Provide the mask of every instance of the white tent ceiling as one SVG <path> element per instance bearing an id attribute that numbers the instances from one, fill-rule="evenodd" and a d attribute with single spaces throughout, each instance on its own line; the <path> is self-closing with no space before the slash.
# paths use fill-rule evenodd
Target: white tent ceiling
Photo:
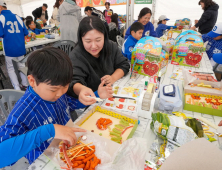
<path id="1" fill-rule="evenodd" d="M 156 11 L 155 20 L 157 20 L 160 15 L 167 15 L 171 20 L 167 23 L 170 24 L 170 25 L 174 23 L 176 19 L 186 18 L 190 18 L 193 22 L 196 19 L 200 19 L 201 15 L 202 15 L 203 11 L 199 5 L 198 4 L 199 0 L 188 0 L 184 1 L 180 0 L 156 0 L 157 5 L 156 6 Z M 32 11 L 36 8 L 42 6 L 43 2 L 48 4 L 48 14 L 50 18 L 53 10 L 53 6 L 56 0 L 5 0 L 9 9 L 14 13 L 18 14 L 20 16 L 25 16 L 32 15 Z M 147 5 L 143 4 L 135 4 L 134 9 L 134 19 L 137 19 L 137 17 L 141 9 L 146 6 L 152 9 L 152 5 L 150 4 Z M 126 14 L 126 6 L 124 5 L 111 6 L 111 9 L 113 9 L 115 13 L 120 14 Z M 222 0 L 214 0 L 220 7 L 219 9 L 218 22 L 222 22 Z M 95 7 L 97 8 L 102 11 L 106 8 L 103 6 L 99 7 Z M 85 8 L 82 8 L 82 14 L 84 14 L 83 9 Z"/>

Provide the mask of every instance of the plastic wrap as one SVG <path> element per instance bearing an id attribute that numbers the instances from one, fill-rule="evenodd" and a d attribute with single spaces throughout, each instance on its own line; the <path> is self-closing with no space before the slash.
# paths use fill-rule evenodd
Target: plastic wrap
<path id="1" fill-rule="evenodd" d="M 96 150 L 95 154 L 100 160 L 101 158 L 101 164 L 97 165 L 98 166 L 94 169 L 97 170 L 143 170 L 144 168 L 144 162 L 146 153 L 148 149 L 147 148 L 147 140 L 146 140 L 142 138 L 133 138 L 129 139 L 126 141 L 121 145 L 107 139 L 91 132 L 87 131 L 86 133 L 75 133 L 77 137 L 77 138 L 83 135 L 87 137 L 87 139 L 83 141 L 85 144 L 93 142 L 92 146 L 93 145 L 95 145 Z M 64 162 L 60 160 L 59 153 L 59 145 L 56 146 L 58 147 L 50 147 L 47 152 L 46 156 L 51 160 L 57 165 L 61 167 L 67 167 L 65 163 Z M 74 170 L 82 170 L 79 168 L 74 168 Z"/>
<path id="2" fill-rule="evenodd" d="M 147 150 L 148 150 L 147 144 L 147 140 L 142 138 L 131 138 L 124 142 L 115 154 L 112 161 L 110 163 L 99 166 L 98 167 L 96 170 L 144 170 L 144 162 Z"/>
<path id="3" fill-rule="evenodd" d="M 101 137 L 96 134 L 95 134 L 88 132 L 83 133 L 78 132 L 76 133 L 75 133 L 77 137 L 78 138 L 83 135 L 87 137 L 87 139 L 83 141 L 85 144 L 93 142 L 94 143 L 91 145 L 95 145 L 95 154 L 100 160 L 101 158 L 101 164 L 99 165 L 97 165 L 96 170 L 97 170 L 98 167 L 108 163 L 111 162 L 112 158 L 111 160 L 112 152 L 110 155 L 109 146 L 107 142 L 107 139 Z M 65 163 L 62 161 L 61 160 L 59 156 L 59 145 L 55 146 L 57 147 L 51 147 L 46 151 L 48 151 L 46 155 L 49 159 L 53 161 L 55 164 L 60 166 L 61 167 L 67 167 Z M 78 170 L 76 169 L 78 168 L 74 168 L 74 170 Z M 115 144 L 117 143 L 112 142 Z M 81 169 L 82 168 L 80 168 L 77 169 Z M 118 147 L 118 144 L 117 145 Z"/>

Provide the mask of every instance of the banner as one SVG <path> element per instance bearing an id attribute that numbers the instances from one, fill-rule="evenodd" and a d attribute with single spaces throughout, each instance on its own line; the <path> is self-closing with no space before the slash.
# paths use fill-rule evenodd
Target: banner
<path id="1" fill-rule="evenodd" d="M 135 0 L 135 4 L 152 4 L 152 0 Z"/>
<path id="2" fill-rule="evenodd" d="M 92 6 L 90 7 L 103 6 L 105 5 L 105 2 L 110 2 L 111 7 L 113 5 L 126 5 L 126 0 L 76 0 L 77 5 L 81 7 Z M 143 1 L 151 1 L 149 0 L 140 0 Z"/>

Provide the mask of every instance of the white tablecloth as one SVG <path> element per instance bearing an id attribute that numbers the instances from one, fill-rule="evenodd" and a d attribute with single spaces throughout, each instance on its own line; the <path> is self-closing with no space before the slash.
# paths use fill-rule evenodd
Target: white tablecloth
<path id="1" fill-rule="evenodd" d="M 26 49 L 36 46 L 43 45 L 55 42 L 60 41 L 61 37 L 57 34 L 55 34 L 55 39 L 48 39 L 46 38 L 42 39 L 38 39 L 34 41 L 27 42 L 27 44 L 25 46 Z M 0 55 L 3 55 L 3 51 L 0 51 Z"/>
<path id="2" fill-rule="evenodd" d="M 142 109 L 138 109 L 136 113 L 131 113 L 127 112 L 125 113 L 136 117 L 139 115 L 144 115 L 138 117 L 140 121 L 140 123 L 133 137 L 140 137 L 144 138 L 148 140 L 148 147 L 149 145 L 149 148 L 153 141 L 157 138 L 151 130 L 150 128 L 151 116 L 151 112 L 145 111 L 140 110 Z M 61 168 L 57 167 L 49 160 L 43 155 L 41 155 L 33 164 L 29 166 L 29 170 L 35 169 L 36 170 L 49 170 L 54 168 L 55 169 L 59 169 Z M 175 69 L 180 67 L 185 68 L 184 66 L 178 66 L 170 64 L 169 63 L 166 74 L 162 76 L 161 81 L 161 83 L 166 84 L 174 84 L 179 86 L 180 92 L 182 96 L 183 92 L 183 88 L 182 84 L 183 82 L 178 80 L 174 80 L 169 78 L 173 71 Z M 212 122 L 216 124 L 218 124 L 221 119 L 222 121 L 222 117 L 213 116 L 195 112 L 187 111 L 186 111 L 182 109 L 181 111 L 185 113 L 188 116 L 194 117 L 196 118 L 200 116 L 202 116 L 206 118 Z M 197 71 L 213 73 L 211 64 L 206 53 L 205 53 L 201 62 L 200 68 L 189 68 L 196 71 Z M 133 82 L 130 78 L 130 74 L 128 74 L 128 75 L 121 79 L 117 81 L 114 85 L 115 86 L 130 86 L 130 82 Z M 222 143 L 222 139 L 215 137 L 219 140 L 215 142 L 212 143 L 219 147 Z M 145 76 L 138 75 L 135 81 L 136 82 L 141 82 L 141 81 L 144 77 Z M 144 87 L 142 83 L 134 86 L 135 87 L 139 88 L 143 88 Z M 141 95 L 138 104 L 139 108 L 141 108 L 141 103 L 143 95 L 142 97 Z M 147 159 L 149 159 L 150 155 L 147 150 Z M 77 122 L 83 115 L 84 117 L 84 113 L 76 120 Z M 211 128 L 209 128 L 213 132 L 217 130 Z M 102 102 L 101 102 L 97 105 L 101 105 L 104 103 Z M 94 105 L 89 108 L 86 110 L 90 110 L 90 108 L 94 106 Z"/>

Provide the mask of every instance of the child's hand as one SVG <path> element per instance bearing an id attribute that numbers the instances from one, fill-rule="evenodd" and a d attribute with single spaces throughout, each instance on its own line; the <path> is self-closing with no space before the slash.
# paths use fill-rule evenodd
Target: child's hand
<path id="1" fill-rule="evenodd" d="M 97 102 L 96 101 L 94 98 L 87 97 L 89 96 L 94 97 L 96 97 L 94 93 L 90 88 L 83 86 L 79 94 L 79 98 L 78 98 L 81 103 L 85 105 L 91 105 Z"/>
<path id="2" fill-rule="evenodd" d="M 106 81 L 101 81 L 103 82 L 99 85 L 98 90 L 98 94 L 101 99 L 104 99 L 113 97 L 113 96 L 112 93 L 113 95 L 113 91 L 111 85 L 112 84 L 108 84 L 107 86 L 104 86 L 105 82 Z"/>
<path id="3" fill-rule="evenodd" d="M 219 124 L 218 125 L 218 126 L 222 126 L 222 119 Z"/>
<path id="4" fill-rule="evenodd" d="M 55 124 L 54 123 L 55 133 L 55 137 L 56 139 L 67 140 L 70 144 L 71 145 L 72 145 L 76 144 L 77 140 L 77 138 L 74 132 L 86 132 L 86 130 L 78 128 L 69 127 L 61 125 Z"/>
<path id="5" fill-rule="evenodd" d="M 111 85 L 115 83 L 115 82 L 112 77 L 113 76 L 107 75 L 103 76 L 103 78 L 102 76 L 101 81 L 105 81 L 105 84 L 111 84 Z"/>

